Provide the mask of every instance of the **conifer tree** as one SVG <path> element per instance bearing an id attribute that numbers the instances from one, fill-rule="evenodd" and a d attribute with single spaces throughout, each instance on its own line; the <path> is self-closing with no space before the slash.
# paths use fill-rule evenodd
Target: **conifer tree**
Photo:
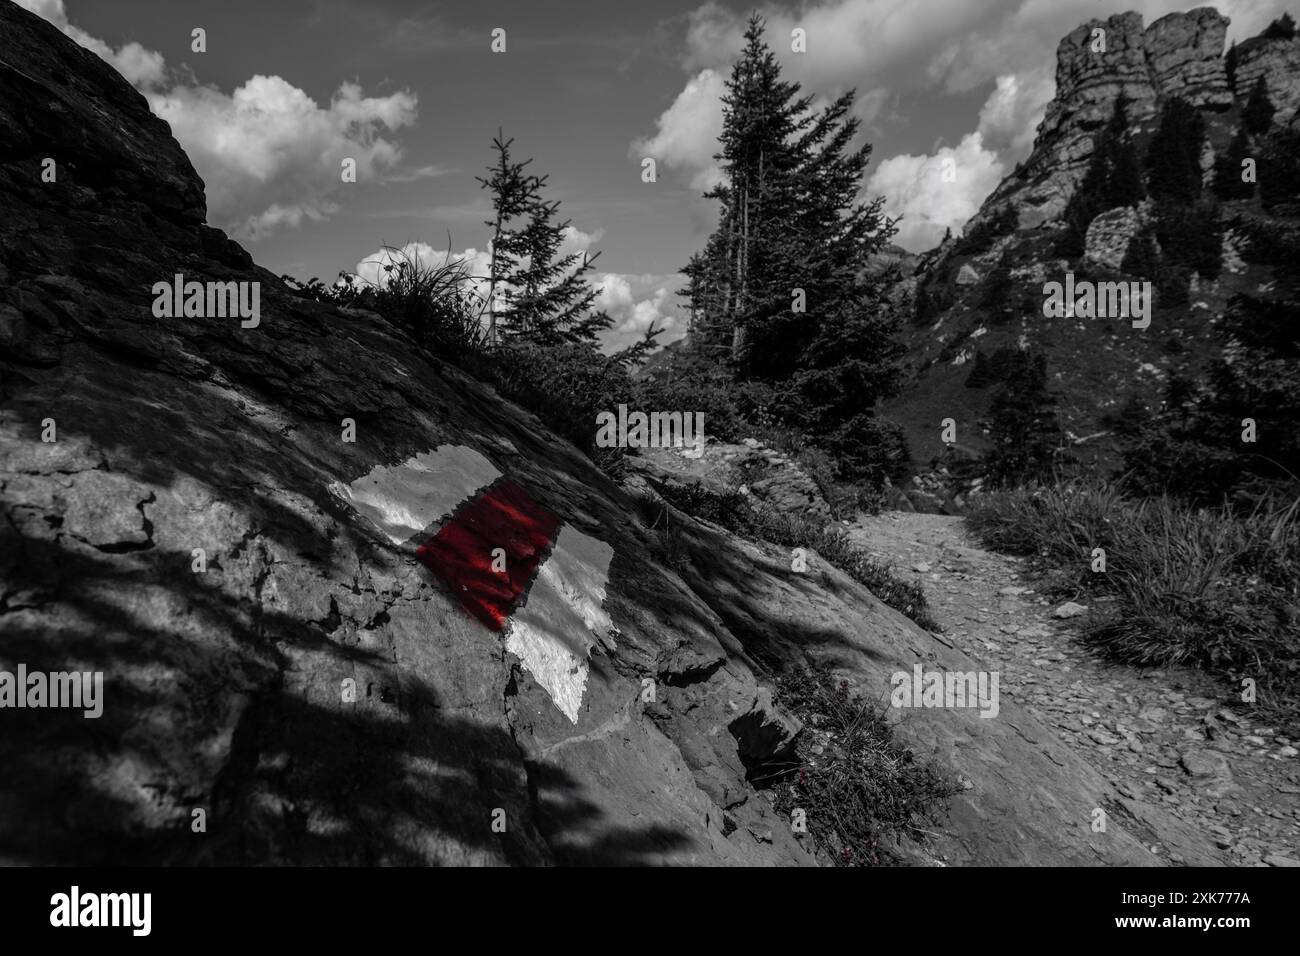
<path id="1" fill-rule="evenodd" d="M 1004 380 L 995 392 L 987 425 L 989 437 L 994 447 L 984 458 L 983 463 L 990 480 L 996 484 L 1010 485 L 1045 479 L 1051 476 L 1057 452 L 1062 442 L 1061 430 L 1056 410 L 1056 400 L 1047 387 L 1046 358 L 1042 355 L 1016 351 L 1006 362 Z"/>
<path id="2" fill-rule="evenodd" d="M 1242 128 L 1252 136 L 1258 137 L 1267 133 L 1270 128 L 1276 108 L 1269 97 L 1264 78 L 1261 74 L 1255 83 L 1242 114 Z"/>
<path id="3" fill-rule="evenodd" d="M 704 251 L 686 267 L 692 307 L 711 339 L 731 338 L 731 360 L 739 376 L 786 380 L 799 366 L 801 353 L 818 337 L 820 325 L 843 314 L 847 302 L 860 303 L 880 285 L 862 278 L 864 259 L 883 245 L 893 229 L 881 213 L 882 201 L 857 202 L 871 146 L 852 147 L 860 122 L 850 115 L 854 94 L 850 91 L 819 111 L 811 110 L 812 97 L 801 94 L 799 84 L 783 80 L 777 59 L 763 38 L 763 19 L 754 14 L 747 25 L 744 48 L 727 81 L 718 159 L 724 182 L 706 195 L 720 202 L 720 222 Z M 795 306 L 796 290 L 802 290 L 801 312 Z"/>
<path id="4" fill-rule="evenodd" d="M 492 141 L 497 156 L 486 177 L 477 177 L 482 187 L 491 193 L 494 218 L 485 223 L 493 229 L 489 271 L 489 340 L 493 345 L 506 338 L 544 346 L 571 343 L 593 343 L 598 333 L 613 323 L 606 314 L 592 310 L 597 291 L 587 279 L 596 257 L 583 252 L 559 256 L 570 221 L 558 221 L 559 202 L 541 198 L 548 179 L 525 172 L 531 160 L 516 162 L 509 153 L 513 139 L 504 140 L 500 134 Z"/>
<path id="5" fill-rule="evenodd" d="M 1199 111 L 1180 97 L 1166 101 L 1162 109 L 1159 125 L 1148 147 L 1146 156 L 1147 182 L 1151 196 L 1159 202 L 1188 205 L 1200 198 L 1202 187 L 1201 155 L 1205 136 L 1205 123 Z"/>
<path id="6" fill-rule="evenodd" d="M 1244 129 L 1237 132 L 1226 151 L 1215 159 L 1214 191 L 1222 200 L 1240 200 L 1252 198 L 1254 192 L 1254 184 L 1243 180 L 1243 162 L 1250 154 L 1249 140 Z"/>
<path id="7" fill-rule="evenodd" d="M 1058 242 L 1057 253 L 1068 258 L 1075 258 L 1083 254 L 1088 226 L 1097 215 L 1114 208 L 1135 205 L 1145 197 L 1145 191 L 1136 150 L 1132 140 L 1127 113 L 1128 99 L 1122 95 L 1116 99 L 1110 119 L 1094 140 L 1093 153 L 1083 180 L 1070 198 L 1063 216 L 1067 228 Z"/>
<path id="8" fill-rule="evenodd" d="M 1289 13 L 1283 13 L 1281 17 L 1271 22 L 1262 35 L 1265 39 L 1282 39 L 1289 40 L 1294 38 L 1296 34 L 1296 24 Z"/>

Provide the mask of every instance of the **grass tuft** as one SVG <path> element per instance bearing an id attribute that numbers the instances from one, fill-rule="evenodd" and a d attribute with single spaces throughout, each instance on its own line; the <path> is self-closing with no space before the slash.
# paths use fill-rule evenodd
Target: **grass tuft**
<path id="1" fill-rule="evenodd" d="M 926 833 L 925 824 L 934 822 L 945 799 L 959 790 L 930 763 L 917 760 L 912 751 L 896 742 L 884 708 L 850 694 L 847 682 L 837 681 L 827 668 L 816 666 L 784 674 L 777 680 L 777 700 L 805 725 L 795 745 L 795 761 L 769 768 L 755 783 L 773 789 L 776 808 L 788 817 L 796 808 L 804 811 L 808 832 L 819 850 L 842 866 L 874 866 L 902 862 L 891 849 L 894 840 L 909 839 L 920 843 Z"/>
<path id="2" fill-rule="evenodd" d="M 1245 516 L 1218 509 L 1193 508 L 1167 497 L 1133 500 L 1111 484 L 1096 482 L 1074 482 L 1051 487 L 991 493 L 981 498 L 967 517 L 967 525 L 986 547 L 1028 557 L 1034 569 L 1048 573 L 1051 591 L 1059 595 L 1088 595 L 1098 602 L 1094 616 L 1085 626 L 1085 637 L 1112 660 L 1141 666 L 1190 665 L 1236 679 L 1252 677 L 1260 688 L 1277 694 L 1273 702 L 1292 709 L 1300 698 L 1300 503 L 1264 504 Z M 1091 570 L 1096 547 L 1105 550 L 1106 572 Z"/>

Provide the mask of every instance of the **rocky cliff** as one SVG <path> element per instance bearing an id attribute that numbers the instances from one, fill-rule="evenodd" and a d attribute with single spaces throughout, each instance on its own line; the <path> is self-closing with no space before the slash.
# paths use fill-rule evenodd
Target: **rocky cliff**
<path id="1" fill-rule="evenodd" d="M 103 673 L 102 716 L 38 707 L 0 708 L 0 859 L 12 863 L 660 863 L 803 864 L 826 862 L 774 807 L 751 770 L 788 748 L 800 729 L 771 692 L 780 671 L 819 661 L 855 694 L 884 699 L 892 672 L 925 667 L 970 671 L 981 665 L 893 611 L 814 553 L 807 573 L 792 572 L 788 553 L 682 516 L 681 552 L 673 562 L 629 495 L 531 415 L 417 346 L 373 314 L 336 309 L 298 297 L 205 220 L 203 185 L 167 127 L 110 67 L 38 18 L 0 0 L 0 656 L 0 671 Z M 898 851 L 916 863 L 1132 863 L 1215 860 L 1214 848 L 1154 807 L 1124 797 L 1016 704 L 1012 686 L 995 720 L 953 708 L 910 711 L 896 731 L 918 758 L 933 760 L 956 790 L 933 837 Z M 259 283 L 257 318 L 160 311 L 154 287 L 180 274 L 190 283 Z M 493 609 L 522 599 L 481 584 L 478 548 L 492 544 L 543 569 L 504 630 Z M 1091 830 L 1096 807 L 1111 813 L 1106 833 Z M 483 589 L 485 606 L 470 605 L 470 587 Z M 457 505 L 481 483 L 491 492 Z"/>
<path id="2" fill-rule="evenodd" d="M 1071 262 L 1061 258 L 1056 241 L 1064 227 L 1062 215 L 1090 165 L 1096 136 L 1111 118 L 1117 99 L 1125 97 L 1132 141 L 1140 161 L 1166 103 L 1177 97 L 1196 107 L 1206 126 L 1200 161 L 1207 185 L 1216 156 L 1226 151 L 1241 123 L 1243 107 L 1261 76 L 1276 110 L 1274 126 L 1300 123 L 1300 39 L 1256 37 L 1237 45 L 1234 81 L 1230 85 L 1225 60 L 1226 18 L 1211 7 L 1165 16 L 1148 25 L 1134 12 L 1084 22 L 1062 39 L 1056 50 L 1056 91 L 1037 130 L 1031 154 L 991 193 L 960 236 L 923 255 L 916 273 L 897 288 L 898 297 L 921 302 L 908 335 L 911 382 L 886 411 L 906 427 L 916 465 L 980 453 L 988 448 L 982 424 L 989 412 L 989 387 L 972 388 L 972 364 L 1006 349 L 1043 352 L 1072 458 L 1104 474 L 1118 463 L 1105 419 L 1133 396 L 1154 407 L 1170 377 L 1201 362 L 1214 348 L 1213 326 L 1233 295 L 1272 281 L 1272 268 L 1243 260 L 1244 244 L 1232 227 L 1233 216 L 1260 217 L 1257 201 L 1223 203 L 1222 267 L 1211 275 L 1191 275 L 1185 302 L 1158 303 L 1150 326 L 1140 332 L 1112 319 L 1051 321 L 1042 314 L 1044 281 L 1062 281 L 1070 269 L 1099 281 L 1149 281 L 1154 275 L 1129 275 L 1121 269 L 1134 236 L 1155 226 L 1152 200 L 1099 213 L 1088 227 L 1084 255 Z M 958 444 L 949 449 L 938 439 L 942 419 L 957 421 Z"/>
<path id="3" fill-rule="evenodd" d="M 1164 99 L 1177 95 L 1203 110 L 1227 111 L 1233 100 L 1223 61 L 1228 20 L 1212 8 L 1200 8 L 1185 14 L 1170 14 L 1145 27 L 1140 14 L 1130 12 L 1084 23 L 1062 39 L 1057 48 L 1056 90 L 1037 131 L 1033 151 L 1016 176 L 1007 179 L 985 204 L 985 209 L 1010 203 L 1018 209 L 1022 228 L 1058 218 L 1086 169 L 1092 152 L 1093 134 L 1105 124 L 1119 95 L 1130 99 L 1129 118 L 1137 126 L 1150 125 Z"/>

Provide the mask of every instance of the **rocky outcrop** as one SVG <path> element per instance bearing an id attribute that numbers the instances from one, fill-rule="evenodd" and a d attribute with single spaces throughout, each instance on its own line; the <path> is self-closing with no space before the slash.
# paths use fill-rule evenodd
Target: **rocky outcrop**
<path id="1" fill-rule="evenodd" d="M 1237 95 L 1243 98 L 1248 95 L 1262 76 L 1270 99 L 1277 110 L 1273 120 L 1280 124 L 1295 124 L 1300 108 L 1300 37 L 1286 38 L 1268 38 L 1261 36 L 1246 40 L 1237 46 L 1237 65 L 1234 78 Z"/>
<path id="2" fill-rule="evenodd" d="M 1128 250 L 1130 242 L 1142 229 L 1146 220 L 1140 207 L 1121 207 L 1099 214 L 1090 224 L 1087 231 L 1084 257 L 1086 262 L 1118 270 Z"/>
<path id="3" fill-rule="evenodd" d="M 1022 227 L 1029 228 L 1058 218 L 1088 166 L 1094 133 L 1110 118 L 1116 100 L 1122 95 L 1129 99 L 1128 116 L 1136 127 L 1151 123 L 1164 99 L 1178 96 L 1205 110 L 1224 111 L 1233 104 L 1222 57 L 1228 20 L 1212 8 L 1199 8 L 1190 12 L 1166 15 L 1144 29 L 1141 15 L 1131 12 L 1085 23 L 1066 36 L 1057 47 L 1056 92 L 1038 129 L 1033 151 L 1015 176 L 1010 177 L 986 200 L 977 222 L 1008 202 L 1018 209 Z"/>
<path id="4" fill-rule="evenodd" d="M 204 225 L 203 186 L 166 126 L 121 77 L 41 19 L 0 0 L 0 437 L 0 668 L 102 674 L 102 716 L 64 709 L 0 709 L 0 863 L 599 864 L 807 864 L 822 861 L 751 779 L 750 767 L 784 753 L 800 728 L 771 696 L 773 669 L 818 660 L 875 700 L 894 672 L 917 665 L 970 670 L 978 664 L 883 605 L 863 586 L 809 554 L 810 573 L 793 572 L 784 549 L 743 541 L 704 522 L 685 520 L 676 561 L 630 496 L 533 416 L 430 354 L 375 315 L 299 298 L 219 231 Z M 914 712 L 898 725 L 899 738 L 964 783 L 917 862 L 1137 864 L 1159 862 L 1157 842 L 1197 861 L 1196 841 L 1139 804 L 1092 834 L 1093 810 L 1119 805 L 1120 795 L 1013 700 L 1004 700 L 997 720 L 947 709 Z M 432 573 L 414 543 L 457 522 L 430 504 L 477 473 L 509 480 L 492 487 L 551 523 L 548 561 L 581 540 L 609 559 L 597 594 L 586 579 L 546 579 L 581 611 L 568 638 L 586 657 L 580 691 L 564 711 L 517 641 L 467 612 L 463 593 Z M 260 283 L 258 319 L 155 315 L 153 286 L 178 274 L 202 283 Z M 460 449 L 456 470 L 429 472 L 430 449 Z M 579 639 L 593 620 L 605 622 L 590 647 Z M 54 159 L 57 178 L 43 181 L 44 158 Z M 523 599 L 524 613 L 537 613 L 536 589 Z M 396 482 L 406 498 L 378 494 Z"/>

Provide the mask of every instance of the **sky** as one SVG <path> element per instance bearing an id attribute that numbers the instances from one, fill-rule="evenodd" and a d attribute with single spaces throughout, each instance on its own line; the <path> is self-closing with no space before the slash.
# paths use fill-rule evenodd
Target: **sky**
<path id="1" fill-rule="evenodd" d="M 1054 90 L 1055 49 L 1061 37 L 1086 20 L 1132 9 L 1147 20 L 1206 4 L 1173 0 L 812 0 L 759 3 L 686 0 L 478 0 L 454 3 L 397 0 L 16 0 L 116 66 L 165 120 L 205 181 L 210 221 L 238 239 L 259 263 L 279 274 L 331 281 L 342 271 L 377 277 L 388 246 L 428 259 L 453 254 L 481 267 L 488 248 L 489 197 L 478 185 L 499 129 L 535 173 L 548 175 L 547 194 L 571 223 L 565 250 L 595 252 L 599 303 L 615 320 L 606 348 L 637 341 L 652 322 L 669 342 L 687 331 L 679 270 L 712 230 L 717 210 L 700 195 L 719 176 L 712 158 L 721 121 L 720 93 L 751 9 L 762 13 L 783 71 L 821 101 L 851 89 L 873 157 L 862 195 L 884 195 L 888 214 L 902 217 L 895 241 L 914 252 L 932 247 L 949 226 L 956 232 L 1032 146 L 1035 128 Z M 1286 0 L 1223 0 L 1213 5 L 1230 18 L 1229 40 L 1255 35 L 1286 7 Z M 956 182 L 944 182 L 939 172 L 946 158 L 956 161 Z M 342 182 L 341 163 L 356 160 L 356 182 Z M 791 51 L 794 29 L 805 30 L 806 52 Z M 655 159 L 656 181 L 643 182 L 642 160 Z M 205 31 L 205 51 L 194 50 L 194 29 Z M 504 30 L 504 52 L 492 50 L 495 30 Z"/>

